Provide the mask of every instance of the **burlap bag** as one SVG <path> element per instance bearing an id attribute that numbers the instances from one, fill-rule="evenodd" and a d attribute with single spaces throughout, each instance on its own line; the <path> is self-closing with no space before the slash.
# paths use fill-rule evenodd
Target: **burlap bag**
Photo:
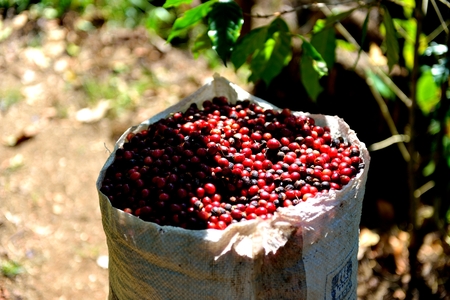
<path id="1" fill-rule="evenodd" d="M 366 166 L 353 180 L 340 191 L 330 191 L 328 195 L 311 198 L 294 207 L 279 209 L 271 220 L 256 220 L 235 224 L 223 230 L 188 230 L 146 222 L 113 207 L 105 195 L 100 192 L 101 184 L 108 166 L 113 162 L 115 150 L 122 145 L 128 132 L 137 132 L 170 113 L 184 110 L 193 102 L 200 103 L 215 96 L 226 96 L 231 102 L 248 99 L 266 107 L 277 108 L 265 101 L 252 96 L 234 84 L 219 76 L 215 76 L 214 80 L 202 87 L 195 93 L 143 123 L 126 131 L 118 141 L 113 152 L 104 165 L 97 180 L 103 227 L 106 235 L 109 254 L 109 276 L 110 288 L 109 299 L 131 300 L 136 299 L 272 299 L 356 299 L 357 277 L 357 258 L 360 216 L 370 158 L 366 147 L 343 120 L 335 116 L 311 115 L 319 126 L 330 126 L 333 136 L 345 136 L 351 143 L 359 146 Z"/>

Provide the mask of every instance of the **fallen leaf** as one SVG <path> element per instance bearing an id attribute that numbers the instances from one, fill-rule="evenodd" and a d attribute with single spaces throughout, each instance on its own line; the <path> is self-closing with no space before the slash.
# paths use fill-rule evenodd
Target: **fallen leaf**
<path id="1" fill-rule="evenodd" d="M 92 123 L 100 121 L 106 114 L 110 108 L 110 101 L 106 100 L 103 100 L 98 103 L 96 107 L 92 108 L 84 108 L 76 112 L 76 120 L 83 123 Z"/>
<path id="2" fill-rule="evenodd" d="M 396 274 L 401 275 L 407 271 L 409 262 L 408 261 L 408 248 L 407 250 L 409 239 L 409 234 L 404 231 L 399 231 L 396 237 L 394 234 L 389 237 L 389 243 L 392 248 L 395 262 L 396 266 Z"/>
<path id="3" fill-rule="evenodd" d="M 373 246 L 377 245 L 380 240 L 380 236 L 376 233 L 367 228 L 363 228 L 360 232 L 359 239 L 359 248 L 357 258 L 358 256 L 358 260 L 361 260 L 368 249 Z"/>

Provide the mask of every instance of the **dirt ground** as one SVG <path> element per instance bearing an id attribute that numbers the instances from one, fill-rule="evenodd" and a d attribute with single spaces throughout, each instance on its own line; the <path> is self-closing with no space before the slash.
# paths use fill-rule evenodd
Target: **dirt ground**
<path id="1" fill-rule="evenodd" d="M 78 19 L 69 15 L 63 24 L 49 20 L 35 20 L 25 13 L 4 21 L 0 34 L 0 101 L 0 264 L 0 300 L 13 299 L 106 299 L 108 291 L 107 248 L 101 220 L 95 183 L 100 170 L 119 135 L 130 126 L 137 124 L 188 95 L 209 80 L 217 72 L 250 91 L 252 86 L 246 85 L 244 74 L 236 75 L 233 70 L 222 67 L 211 68 L 207 61 L 193 58 L 188 52 L 177 49 L 168 49 L 168 46 L 142 29 L 128 30 L 114 30 L 103 27 L 87 32 L 77 29 Z M 403 299 L 405 286 L 409 280 L 406 252 L 407 234 L 400 231 L 384 236 L 364 228 L 361 232 L 359 284 L 358 293 L 360 299 Z M 426 262 L 431 286 L 437 290 L 442 289 L 442 279 L 433 270 L 447 266 L 448 244 L 430 236 L 421 254 Z M 109 99 L 101 84 L 88 85 L 103 80 L 115 88 L 123 102 Z M 392 271 L 379 264 L 378 258 L 392 259 Z M 150 79 L 140 85 L 134 85 L 143 77 Z M 439 298 L 448 297 L 444 290 Z"/>

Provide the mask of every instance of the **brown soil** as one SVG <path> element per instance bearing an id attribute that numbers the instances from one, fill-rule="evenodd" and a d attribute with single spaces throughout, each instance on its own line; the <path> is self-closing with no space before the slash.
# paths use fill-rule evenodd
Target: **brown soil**
<path id="1" fill-rule="evenodd" d="M 238 77 L 232 69 L 221 67 L 211 68 L 205 60 L 192 58 L 188 52 L 173 48 L 169 50 L 165 44 L 142 29 L 128 30 L 114 30 L 102 27 L 87 33 L 73 29 L 78 19 L 69 15 L 63 24 L 47 20 L 32 20 L 26 13 L 4 21 L 2 32 L 8 27 L 12 30 L 9 36 L 0 43 L 0 169 L 0 264 L 2 268 L 16 262 L 20 268 L 0 274 L 0 299 L 106 299 L 108 292 L 108 272 L 102 260 L 108 255 L 100 214 L 95 183 L 100 170 L 119 135 L 130 126 L 137 124 L 195 91 L 217 72 L 250 91 L 241 73 Z M 409 280 L 406 246 L 409 238 L 405 232 L 397 231 L 380 236 L 376 232 L 364 229 L 361 233 L 359 285 L 358 294 L 361 299 L 403 299 L 405 286 Z M 444 299 L 447 295 L 434 269 L 448 265 L 448 245 L 430 235 L 420 254 L 427 267 L 430 284 Z M 117 98 L 107 102 L 90 99 L 86 90 L 89 80 L 103 80 L 127 96 L 130 104 L 121 106 Z M 86 114 L 83 120 L 79 112 L 84 108 L 94 109 L 98 103 L 108 103 L 109 109 L 97 109 L 98 116 Z M 151 79 L 139 93 L 133 84 L 145 75 Z M 382 258 L 389 262 L 383 266 Z"/>

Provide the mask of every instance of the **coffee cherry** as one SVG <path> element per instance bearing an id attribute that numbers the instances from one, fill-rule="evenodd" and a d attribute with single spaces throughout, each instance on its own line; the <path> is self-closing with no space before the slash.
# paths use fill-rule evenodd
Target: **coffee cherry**
<path id="1" fill-rule="evenodd" d="M 269 149 L 273 150 L 277 149 L 281 147 L 281 143 L 276 139 L 274 138 L 272 138 L 268 140 L 266 145 Z"/>
<path id="2" fill-rule="evenodd" d="M 211 195 L 215 193 L 216 192 L 216 188 L 214 184 L 212 183 L 207 183 L 204 185 L 204 189 L 207 194 Z"/>

